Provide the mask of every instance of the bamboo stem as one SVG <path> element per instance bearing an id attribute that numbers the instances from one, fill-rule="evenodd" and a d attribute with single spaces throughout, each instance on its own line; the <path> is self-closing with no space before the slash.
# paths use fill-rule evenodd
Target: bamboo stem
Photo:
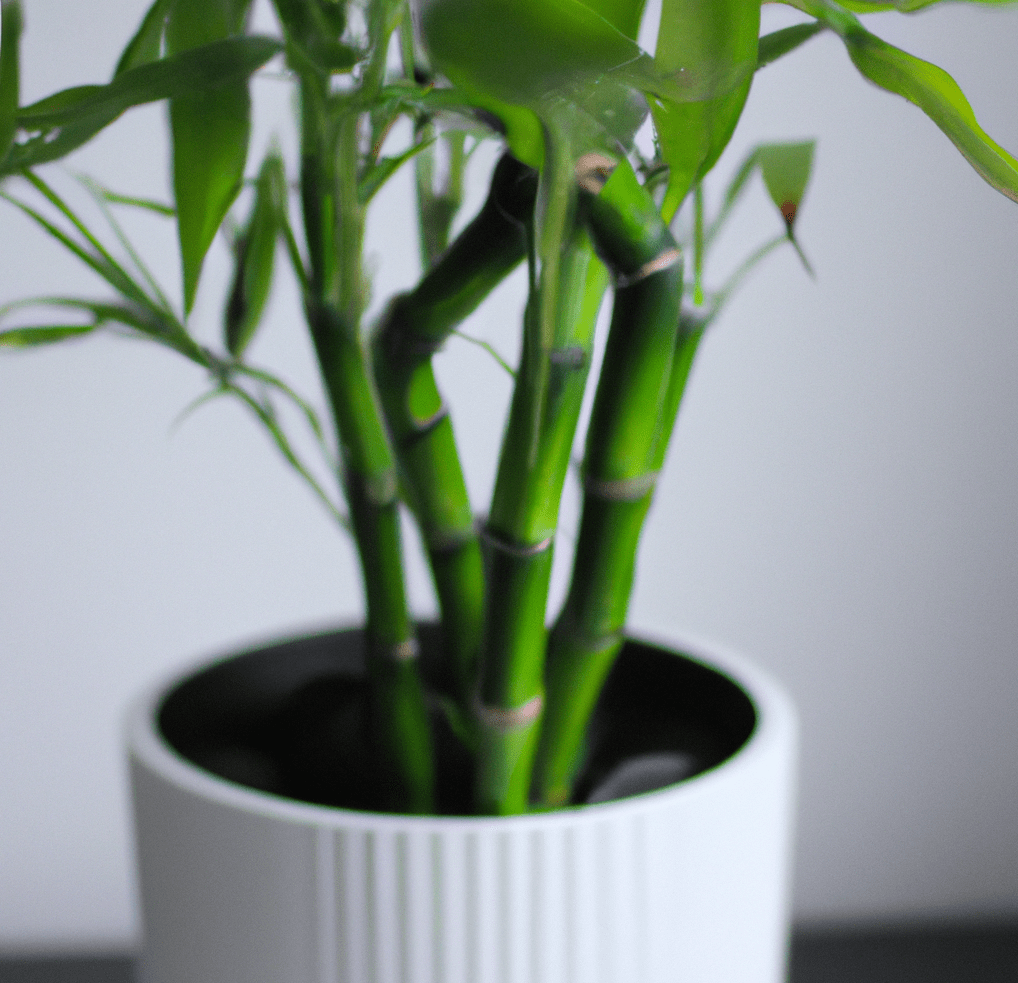
<path id="1" fill-rule="evenodd" d="M 417 644 L 407 602 L 402 562 L 395 464 L 360 328 L 365 301 L 362 253 L 365 214 L 357 195 L 358 128 L 361 114 L 353 103 L 341 105 L 337 119 L 328 115 L 326 94 L 305 83 L 302 119 L 302 198 L 312 274 L 305 300 L 306 314 L 332 412 L 343 463 L 342 481 L 347 495 L 366 595 L 371 744 L 375 751 L 379 793 L 386 808 L 407 812 L 431 812 L 434 806 L 434 767 L 430 721 L 417 663 Z"/>
<path id="2" fill-rule="evenodd" d="M 441 611 L 447 659 L 446 682 L 465 704 L 472 694 L 484 612 L 484 574 L 480 547 L 455 442 L 452 425 L 435 380 L 430 357 L 465 316 L 517 265 L 526 253 L 525 223 L 532 209 L 536 190 L 534 172 L 506 154 L 495 168 L 488 198 L 483 208 L 413 291 L 394 300 L 375 341 L 375 371 L 406 497 L 421 527 Z"/>
<path id="3" fill-rule="evenodd" d="M 583 513 L 569 594 L 550 636 L 546 679 L 546 707 L 534 769 L 533 798 L 549 807 L 567 803 L 589 716 L 620 647 L 634 575 L 637 546 L 695 346 L 679 328 L 682 273 L 677 247 L 650 198 L 628 166 L 622 163 L 607 180 L 589 203 L 590 231 L 616 282 L 612 322 L 588 434 L 584 473 Z"/>
<path id="4" fill-rule="evenodd" d="M 536 254 L 532 259 L 532 289 L 524 324 L 524 351 L 517 377 L 486 532 L 488 578 L 485 629 L 475 717 L 481 738 L 475 797 L 477 812 L 503 814 L 526 811 L 531 765 L 540 723 L 546 638 L 545 616 L 553 547 L 563 483 L 568 467 L 587 375 L 597 310 L 607 282 L 603 268 L 596 258 L 582 216 L 577 214 L 575 174 L 568 146 L 552 137 L 546 140 L 546 157 L 539 190 L 539 225 L 534 236 Z"/>

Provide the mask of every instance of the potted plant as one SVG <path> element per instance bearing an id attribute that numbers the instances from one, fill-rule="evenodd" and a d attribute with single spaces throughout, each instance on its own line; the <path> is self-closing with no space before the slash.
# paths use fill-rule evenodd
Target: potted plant
<path id="1" fill-rule="evenodd" d="M 213 394 L 240 398 L 357 545 L 367 597 L 364 630 L 261 650 L 200 671 L 144 699 L 131 722 L 149 978 L 542 978 L 670 979 L 675 977 L 776 980 L 782 969 L 784 867 L 793 730 L 780 694 L 750 669 L 721 654 L 713 671 L 633 643 L 620 658 L 637 542 L 697 345 L 736 282 L 710 295 L 701 284 L 702 257 L 755 169 L 760 168 L 784 228 L 746 267 L 786 240 L 796 247 L 795 222 L 812 164 L 810 144 L 762 146 L 740 168 L 712 222 L 705 217 L 700 185 L 733 133 L 755 71 L 827 29 L 839 34 L 864 77 L 922 107 L 993 186 L 1015 198 L 1018 164 L 981 131 L 964 98 L 946 73 L 876 39 L 854 14 L 893 6 L 803 2 L 804 23 L 760 38 L 758 3 L 664 3 L 653 58 L 636 45 L 642 3 L 433 0 L 415 7 L 416 38 L 402 3 L 275 0 L 279 38 L 247 33 L 248 3 L 156 0 L 106 85 L 75 88 L 22 108 L 17 83 L 20 6 L 7 0 L 0 51 L 0 175 L 12 178 L 2 193 L 108 282 L 116 299 L 48 298 L 49 308 L 82 312 L 88 321 L 4 327 L 0 342 L 11 347 L 56 342 L 113 324 L 172 349 L 209 371 Z M 184 303 L 172 304 L 131 246 L 121 262 L 35 170 L 88 141 L 133 104 L 170 100 L 174 205 L 129 200 L 93 183 L 101 205 L 154 208 L 177 222 Z M 518 263 L 527 262 L 531 289 L 493 501 L 477 528 L 430 357 L 487 292 Z M 299 93 L 299 162 L 273 149 L 259 162 L 232 238 L 236 261 L 224 306 L 222 347 L 196 342 L 187 323 L 210 242 L 227 221 L 247 171 L 250 74 L 280 56 Z M 392 302 L 366 341 L 363 226 L 371 200 L 403 164 L 416 168 L 424 277 Z M 279 241 L 296 277 L 329 400 L 329 424 L 281 379 L 244 359 L 270 289 Z M 612 322 L 593 404 L 583 466 L 584 506 L 570 591 L 550 630 L 546 629 L 548 581 L 561 493 L 587 382 L 596 316 L 610 279 L 614 281 Z M 426 544 L 441 613 L 438 627 L 417 629 L 406 604 L 398 504 L 411 508 Z M 451 243 L 464 161 L 483 124 L 506 142 L 484 207 Z M 303 413 L 332 466 L 329 486 L 301 458 L 280 419 L 280 402 Z M 657 136 L 656 153 L 642 156 L 632 142 L 649 109 Z M 408 144 L 389 153 L 385 137 L 400 117 L 414 124 Z M 14 190 L 20 176 L 55 209 L 56 221 Z M 682 203 L 688 202 L 688 245 L 671 230 Z M 401 70 L 389 66 L 390 41 L 401 50 Z"/>

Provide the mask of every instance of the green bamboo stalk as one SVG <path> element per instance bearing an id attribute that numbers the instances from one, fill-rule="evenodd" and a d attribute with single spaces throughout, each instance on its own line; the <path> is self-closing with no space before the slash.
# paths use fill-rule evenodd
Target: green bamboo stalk
<path id="1" fill-rule="evenodd" d="M 526 224 L 537 192 L 535 173 L 506 153 L 495 168 L 486 204 L 413 291 L 394 299 L 375 339 L 375 375 L 393 442 L 405 496 L 421 528 L 438 597 L 445 640 L 445 684 L 463 700 L 468 700 L 475 675 L 484 611 L 484 574 L 481 553 L 450 418 L 435 381 L 431 357 L 453 330 L 526 255 Z"/>
<path id="2" fill-rule="evenodd" d="M 616 281 L 613 316 L 589 431 L 584 469 L 584 504 L 572 579 L 566 601 L 551 633 L 546 676 L 546 707 L 534 770 L 533 797 L 547 807 L 568 803 L 588 721 L 605 678 L 620 648 L 634 575 L 637 545 L 700 332 L 679 324 L 683 269 L 677 247 L 650 198 L 627 165 L 621 164 L 599 190 L 590 182 L 587 190 L 598 192 L 588 207 L 592 234 Z"/>
<path id="3" fill-rule="evenodd" d="M 418 132 L 419 140 L 431 135 L 436 141 L 418 153 L 414 160 L 419 233 L 419 249 L 424 269 L 429 271 L 448 246 L 452 222 L 462 203 L 464 190 L 465 152 L 465 134 L 457 130 L 437 136 L 434 122 L 428 121 Z M 446 170 L 439 185 L 435 167 L 439 162 L 439 149 L 443 145 L 447 155 Z"/>
<path id="4" fill-rule="evenodd" d="M 400 538 L 396 468 L 371 371 L 370 356 L 359 329 L 365 304 L 362 252 L 365 214 L 357 193 L 358 131 L 361 113 L 355 103 L 341 105 L 337 114 L 327 112 L 326 94 L 315 82 L 302 84 L 302 199 L 311 270 L 305 310 L 337 432 L 343 467 L 342 482 L 347 496 L 366 594 L 371 743 L 375 752 L 379 791 L 384 806 L 397 811 L 422 813 L 434 811 L 434 764 L 430 722 L 417 660 L 418 649 L 406 595 Z"/>
<path id="5" fill-rule="evenodd" d="M 475 806 L 480 813 L 510 814 L 527 809 L 531 766 L 542 709 L 547 596 L 562 487 L 568 467 L 584 391 L 597 312 L 607 281 L 604 268 L 595 256 L 582 211 L 577 211 L 575 176 L 569 148 L 549 138 L 538 197 L 539 209 L 531 276 L 531 293 L 524 324 L 524 350 L 517 376 L 485 537 L 488 569 L 486 615 L 479 683 L 474 713 L 481 738 L 475 792 Z"/>

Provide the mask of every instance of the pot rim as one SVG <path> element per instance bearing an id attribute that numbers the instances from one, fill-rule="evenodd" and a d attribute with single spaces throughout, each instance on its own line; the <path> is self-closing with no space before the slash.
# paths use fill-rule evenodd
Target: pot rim
<path id="1" fill-rule="evenodd" d="M 521 831 L 596 823 L 673 805 L 711 793 L 719 786 L 741 781 L 744 772 L 754 769 L 758 759 L 793 743 L 798 725 L 794 707 L 788 693 L 772 676 L 732 649 L 696 635 L 682 633 L 665 642 L 659 632 L 627 634 L 632 640 L 677 653 L 723 674 L 747 694 L 757 714 L 753 731 L 742 747 L 721 763 L 679 783 L 623 799 L 512 816 L 413 815 L 356 810 L 303 802 L 237 784 L 203 769 L 182 756 L 163 738 L 156 718 L 166 695 L 196 672 L 244 653 L 337 630 L 335 626 L 251 645 L 213 658 L 198 659 L 165 675 L 130 702 L 124 720 L 124 736 L 130 759 L 193 795 L 239 811 L 293 824 L 323 828 L 411 828 L 416 832 L 443 831 L 473 827 L 497 832 L 501 829 Z"/>

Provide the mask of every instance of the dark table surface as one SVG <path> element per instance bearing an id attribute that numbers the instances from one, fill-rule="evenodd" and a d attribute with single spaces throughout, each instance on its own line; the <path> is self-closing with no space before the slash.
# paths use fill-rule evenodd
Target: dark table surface
<path id="1" fill-rule="evenodd" d="M 844 926 L 823 929 L 799 928 L 793 934 L 790 983 L 1018 983 L 1018 925 L 982 926 L 939 925 L 914 927 Z M 5 957 L 0 953 L 0 983 L 133 983 L 133 962 L 128 955 L 41 957 Z"/>

